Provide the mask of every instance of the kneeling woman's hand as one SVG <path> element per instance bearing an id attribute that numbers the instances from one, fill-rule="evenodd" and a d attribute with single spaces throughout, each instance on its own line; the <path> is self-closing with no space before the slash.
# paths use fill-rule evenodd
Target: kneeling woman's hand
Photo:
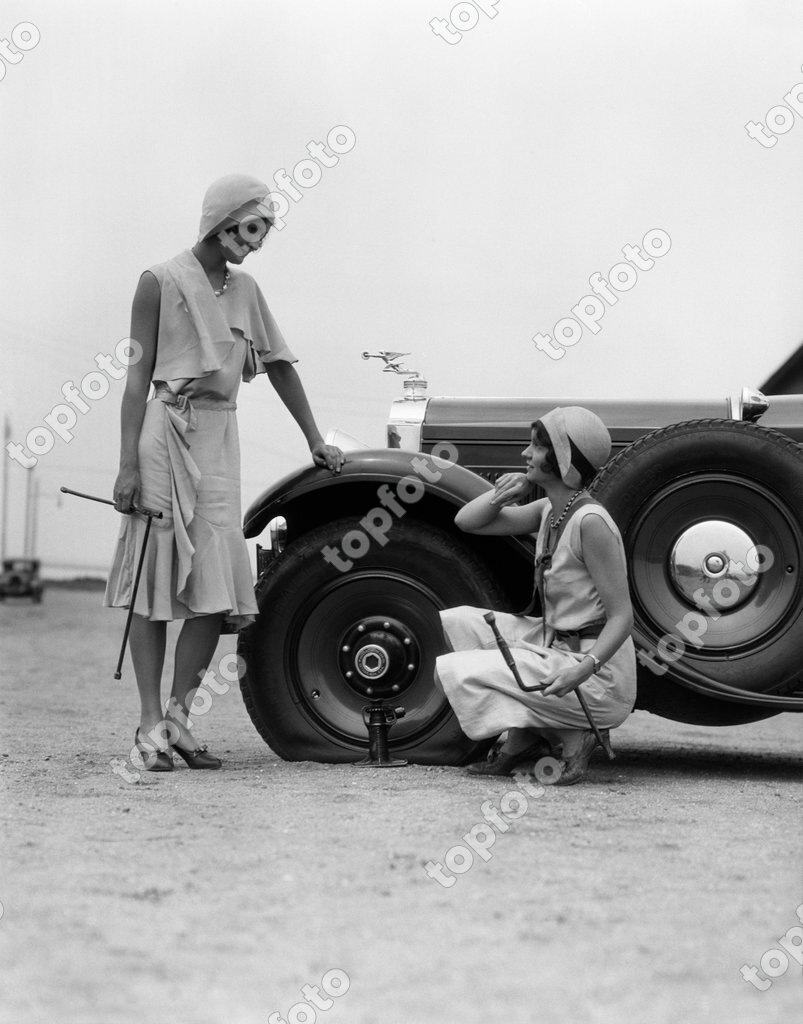
<path id="1" fill-rule="evenodd" d="M 530 493 L 531 486 L 524 473 L 509 473 L 501 475 L 496 481 L 493 494 L 490 500 L 491 506 L 503 507 L 515 504 Z"/>
<path id="2" fill-rule="evenodd" d="M 542 682 L 547 686 L 543 692 L 544 696 L 556 696 L 561 697 L 574 690 L 582 683 L 589 679 L 594 672 L 593 662 L 589 658 L 584 658 L 571 667 L 547 675 Z"/>

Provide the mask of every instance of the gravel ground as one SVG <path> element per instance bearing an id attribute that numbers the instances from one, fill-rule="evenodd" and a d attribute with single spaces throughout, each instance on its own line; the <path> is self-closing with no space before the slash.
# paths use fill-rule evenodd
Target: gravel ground
<path id="1" fill-rule="evenodd" d="M 469 868 L 446 887 L 426 873 L 482 819 L 485 800 L 516 814 L 513 779 L 473 779 L 457 768 L 366 769 L 280 761 L 253 729 L 235 688 L 218 697 L 195 730 L 225 762 L 222 772 L 190 772 L 181 761 L 173 774 L 122 777 L 110 765 L 129 751 L 139 706 L 129 664 L 120 683 L 112 680 L 123 617 L 101 607 L 98 593 L 53 589 L 41 605 L 0 604 L 4 861 L 0 891 L 4 994 L 0 1019 L 8 1024 L 302 1024 L 419 1024 L 663 1022 L 762 1024 L 798 1019 L 801 968 L 794 962 L 762 992 L 740 976 L 796 924 L 803 893 L 801 878 L 801 718 L 789 714 L 727 730 L 684 726 L 638 712 L 614 734 L 617 762 L 595 761 L 585 783 L 566 789 L 524 790 L 526 809 Z M 234 638 L 223 637 L 217 655 L 234 648 Z"/>

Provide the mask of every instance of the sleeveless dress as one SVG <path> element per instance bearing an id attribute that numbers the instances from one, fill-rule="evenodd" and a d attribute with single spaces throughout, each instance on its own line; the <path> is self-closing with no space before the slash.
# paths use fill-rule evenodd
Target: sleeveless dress
<path id="1" fill-rule="evenodd" d="M 454 651 L 436 659 L 437 670 L 442 686 L 464 732 L 472 739 L 493 738 L 509 728 L 556 729 L 588 729 L 588 721 L 574 692 L 559 697 L 521 691 L 497 647 L 491 627 L 483 619 L 484 610 L 465 606 L 440 612 L 444 633 Z M 617 539 L 623 567 L 626 560 L 619 530 L 605 509 L 596 502 L 578 508 L 568 523 L 552 556 L 551 567 L 545 571 L 546 621 L 539 617 L 495 612 L 498 629 L 509 646 L 524 684 L 530 686 L 542 681 L 549 673 L 572 666 L 596 644 L 593 636 L 579 640 L 579 653 L 566 641 L 556 637 L 556 631 L 569 634 L 606 617 L 605 610 L 582 556 L 580 524 L 587 515 L 599 515 Z M 599 671 L 582 684 L 582 692 L 599 728 L 613 728 L 621 724 L 633 709 L 636 693 L 636 662 L 633 641 L 629 636 Z M 538 534 L 535 557 L 544 549 L 550 509 L 547 505 Z"/>
<path id="2" fill-rule="evenodd" d="M 141 486 L 138 504 L 163 513 L 163 519 L 154 518 L 133 611 L 152 620 L 174 620 L 224 612 L 229 623 L 239 629 L 253 620 L 257 612 L 251 567 L 241 522 L 239 441 L 236 417 L 236 400 L 240 379 L 249 381 L 272 360 L 295 361 L 251 276 L 233 268 L 227 290 L 217 297 L 196 257 L 188 250 L 169 262 L 149 268 L 160 283 L 161 295 L 157 358 L 153 373 L 154 393 L 146 405 L 138 449 Z M 144 515 L 124 515 L 103 603 L 107 606 L 128 608 L 146 524 Z"/>

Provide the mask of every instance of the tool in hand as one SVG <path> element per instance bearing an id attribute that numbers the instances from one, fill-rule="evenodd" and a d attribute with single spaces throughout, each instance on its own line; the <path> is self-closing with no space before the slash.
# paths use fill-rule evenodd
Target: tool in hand
<path id="1" fill-rule="evenodd" d="M 121 648 L 114 676 L 116 680 L 121 679 L 122 664 L 130 630 L 135 601 L 153 518 L 163 519 L 163 513 L 145 508 L 134 506 L 131 511 L 144 515 L 147 520 L 139 559 L 131 595 Z M 114 506 L 115 502 L 108 499 L 79 492 L 62 486 L 59 491 L 69 494 L 102 503 Z"/>
<path id="2" fill-rule="evenodd" d="M 484 614 L 484 619 L 491 627 L 497 644 L 520 689 L 526 692 L 544 691 L 547 687 L 543 684 L 538 684 L 534 686 L 526 686 L 522 680 L 510 649 L 498 628 L 494 613 L 490 611 Z M 575 693 L 597 741 L 604 751 L 609 761 L 613 761 L 615 757 L 608 738 L 598 729 L 584 696 L 583 696 L 578 685 L 573 692 Z"/>

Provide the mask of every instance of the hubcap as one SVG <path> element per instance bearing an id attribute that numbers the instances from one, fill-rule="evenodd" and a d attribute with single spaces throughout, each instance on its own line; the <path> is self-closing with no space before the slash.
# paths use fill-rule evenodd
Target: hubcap
<path id="1" fill-rule="evenodd" d="M 712 519 L 694 525 L 683 531 L 673 547 L 669 562 L 669 569 L 673 584 L 680 595 L 694 605 L 701 605 L 709 601 L 719 608 L 736 608 L 749 598 L 758 581 L 758 574 L 750 564 L 751 559 L 755 563 L 755 541 L 746 531 L 724 520 Z"/>
<path id="2" fill-rule="evenodd" d="M 667 634 L 680 635 L 694 657 L 729 658 L 770 642 L 794 608 L 799 590 L 798 571 L 803 538 L 781 502 L 770 492 L 749 480 L 715 472 L 675 480 L 651 495 L 630 522 L 626 535 L 634 610 L 637 621 L 656 643 Z M 683 628 L 694 629 L 701 615 L 705 621 L 705 630 L 692 640 Z"/>

